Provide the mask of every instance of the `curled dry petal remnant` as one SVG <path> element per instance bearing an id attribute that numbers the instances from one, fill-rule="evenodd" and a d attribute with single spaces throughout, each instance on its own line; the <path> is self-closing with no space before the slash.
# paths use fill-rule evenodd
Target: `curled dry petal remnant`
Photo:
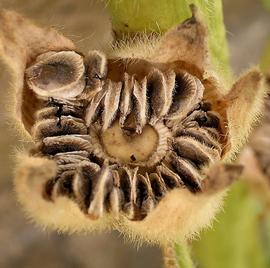
<path id="1" fill-rule="evenodd" d="M 200 18 L 196 7 L 191 6 L 193 16 L 155 40 L 148 40 L 146 44 L 139 43 L 149 49 L 143 54 L 140 45 L 134 44 L 106 55 L 98 51 L 90 51 L 87 55 L 77 52 L 72 42 L 52 29 L 41 29 L 14 12 L 1 11 L 0 16 L 1 53 L 13 69 L 16 91 L 16 117 L 33 139 L 33 147 L 30 152 L 19 154 L 16 171 L 15 186 L 18 198 L 27 214 L 40 225 L 64 231 L 72 232 L 114 228 L 133 238 L 154 242 L 161 242 L 190 237 L 203 227 L 209 225 L 220 205 L 228 185 L 241 171 L 241 167 L 228 164 L 247 137 L 252 123 L 259 111 L 264 93 L 262 74 L 255 68 L 246 73 L 229 90 L 216 73 L 208 58 L 207 39 L 207 30 Z"/>

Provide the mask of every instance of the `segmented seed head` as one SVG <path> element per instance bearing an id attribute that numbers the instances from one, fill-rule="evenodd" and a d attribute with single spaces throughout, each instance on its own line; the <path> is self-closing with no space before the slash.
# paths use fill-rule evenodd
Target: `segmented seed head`
<path id="1" fill-rule="evenodd" d="M 43 97 L 66 98 L 73 98 L 80 94 L 84 90 L 85 86 L 85 69 L 82 56 L 73 51 L 62 51 L 60 52 L 48 52 L 37 57 L 35 62 L 32 66 L 27 69 L 26 74 L 26 80 L 29 86 L 38 96 Z"/>
<path id="2" fill-rule="evenodd" d="M 108 223 L 105 219 L 112 219 L 112 225 L 126 233 L 154 241 L 166 241 L 193 234 L 211 221 L 220 204 L 226 187 L 240 172 L 241 168 L 232 166 L 216 167 L 215 164 L 229 155 L 245 138 L 256 109 L 256 91 L 263 96 L 261 74 L 254 70 L 244 76 L 236 83 L 228 94 L 222 95 L 219 80 L 212 72 L 207 56 L 206 31 L 198 16 L 196 9 L 193 5 L 191 18 L 168 32 L 160 41 L 152 58 L 121 57 L 108 58 L 100 52 L 92 51 L 85 57 L 73 51 L 50 52 L 42 54 L 30 63 L 25 73 L 24 93 L 21 107 L 24 125 L 32 135 L 35 145 L 31 153 L 35 157 L 39 156 L 51 159 L 57 166 L 57 173 L 43 184 L 43 200 L 53 201 L 56 205 L 59 196 L 72 200 L 77 206 L 90 220 L 86 224 L 84 218 L 80 218 L 83 224 L 72 222 L 70 229 L 85 230 L 96 228 L 84 226 L 95 226 L 91 220 L 96 219 Z M 25 202 L 32 214 L 39 217 L 33 210 L 33 204 Z M 30 170 L 37 178 L 39 173 L 34 168 Z M 47 220 L 53 228 L 52 220 Z"/>
<path id="3" fill-rule="evenodd" d="M 168 66 L 155 64 L 145 60 L 117 59 L 118 72 L 116 76 L 110 66 L 117 63 L 113 60 L 107 61 L 101 53 L 94 51 L 84 60 L 78 54 L 73 54 L 71 64 L 67 62 L 63 67 L 61 52 L 56 57 L 49 54 L 41 55 L 34 64 L 26 72 L 29 86 L 41 99 L 45 96 L 53 98 L 36 115 L 37 121 L 32 129 L 32 135 L 38 145 L 36 150 L 44 155 L 53 157 L 59 164 L 59 179 L 47 184 L 46 196 L 53 200 L 60 195 L 68 196 L 74 199 L 85 214 L 93 219 L 102 217 L 106 211 L 113 211 L 115 215 L 123 214 L 130 220 L 140 221 L 146 217 L 166 195 L 168 191 L 177 188 L 185 188 L 194 193 L 202 191 L 205 168 L 221 159 L 223 149 L 227 144 L 220 138 L 223 134 L 224 120 L 217 112 L 211 110 L 211 104 L 203 100 L 205 87 L 197 77 L 184 70 L 175 70 Z M 79 78 L 69 83 L 64 81 L 75 78 L 76 75 L 67 78 L 66 66 L 72 66 L 72 74 L 80 74 Z M 78 62 L 84 62 L 86 66 L 72 65 L 75 55 Z M 81 81 L 86 81 L 83 90 L 78 90 L 78 85 L 82 86 Z M 83 152 L 83 157 L 74 156 L 74 152 Z M 52 65 L 53 72 L 44 71 Z M 66 61 L 70 52 L 64 52 Z M 36 70 L 41 70 L 36 76 Z M 59 90 L 54 88 L 59 85 Z"/>

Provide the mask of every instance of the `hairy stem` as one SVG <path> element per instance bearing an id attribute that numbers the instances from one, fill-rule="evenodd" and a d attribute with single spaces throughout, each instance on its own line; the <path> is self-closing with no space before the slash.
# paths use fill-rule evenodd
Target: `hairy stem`
<path id="1" fill-rule="evenodd" d="M 225 81 L 231 81 L 231 71 L 229 65 L 229 57 L 225 29 L 223 21 L 222 2 L 221 0 L 173 0 L 169 1 L 165 0 L 138 0 L 134 1 L 126 0 L 107 0 L 107 5 L 112 19 L 113 29 L 116 33 L 132 34 L 141 33 L 149 33 L 153 32 L 160 33 L 164 32 L 173 26 L 178 24 L 191 16 L 191 12 L 189 6 L 191 4 L 195 4 L 201 12 L 209 30 L 209 40 L 210 54 L 212 62 Z"/>
<path id="2" fill-rule="evenodd" d="M 176 258 L 179 264 L 180 268 L 191 268 L 193 267 L 193 263 L 191 257 L 190 258 L 190 253 L 189 248 L 187 243 L 176 243 L 174 249 L 175 247 Z"/>
<path id="3" fill-rule="evenodd" d="M 189 249 L 187 243 L 183 242 L 181 243 L 173 244 L 173 243 L 163 246 L 164 266 L 164 268 L 191 268 L 193 267 L 193 263 L 190 256 L 189 251 Z"/>

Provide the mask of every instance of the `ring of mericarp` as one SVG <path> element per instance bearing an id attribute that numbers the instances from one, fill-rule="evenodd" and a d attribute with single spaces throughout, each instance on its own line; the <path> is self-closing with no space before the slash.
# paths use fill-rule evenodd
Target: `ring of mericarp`
<path id="1" fill-rule="evenodd" d="M 149 202 L 153 199 L 152 205 L 148 203 L 137 207 L 137 201 L 132 199 L 130 206 L 137 211 L 133 216 L 127 216 L 133 219 L 141 219 L 151 211 L 151 206 L 158 203 L 161 198 L 167 191 L 176 187 L 186 187 L 193 192 L 201 191 L 201 165 L 208 165 L 210 160 L 219 159 L 221 151 L 214 146 L 219 142 L 220 128 L 216 125 L 214 117 L 210 108 L 205 109 L 202 103 L 204 87 L 198 78 L 184 70 L 176 71 L 163 64 L 152 64 L 144 60 L 131 61 L 130 65 L 127 65 L 128 60 L 122 60 L 109 61 L 107 76 L 100 75 L 88 77 L 88 79 L 95 79 L 90 83 L 86 83 L 85 89 L 77 88 L 77 92 L 82 92 L 76 98 L 67 99 L 63 98 L 59 101 L 62 108 L 68 103 L 68 112 L 72 107 L 72 103 L 83 103 L 82 109 L 83 113 L 76 113 L 70 117 L 82 120 L 87 127 L 87 131 L 82 134 L 70 131 L 64 128 L 62 134 L 58 132 L 57 136 L 52 135 L 48 137 L 36 136 L 41 138 L 41 151 L 53 159 L 57 153 L 54 147 L 56 143 L 61 144 L 61 152 L 73 153 L 69 145 L 73 144 L 77 151 L 83 152 L 87 151 L 88 157 L 83 157 L 88 164 L 100 168 L 100 173 L 96 171 L 90 176 L 103 176 L 112 172 L 117 172 L 120 182 L 118 190 L 123 192 L 127 199 L 131 200 L 133 195 L 138 196 L 139 200 L 147 197 Z M 115 123 L 120 123 L 124 130 L 127 117 L 134 119 L 135 125 L 134 130 L 137 136 L 144 132 L 144 126 L 150 126 L 157 133 L 158 139 L 157 145 L 147 159 L 140 161 L 124 161 L 107 152 L 101 140 L 101 134 L 106 132 Z M 49 186 L 48 196 L 56 192 L 53 191 L 54 185 L 60 189 L 58 184 L 65 180 L 65 174 L 69 174 L 66 179 L 70 180 L 71 171 L 76 175 L 77 167 L 73 165 L 72 170 L 65 172 L 65 165 L 61 164 L 61 173 Z M 136 183 L 145 183 L 143 187 L 154 187 L 151 183 L 158 183 L 162 194 L 155 196 L 153 188 L 146 194 Z M 127 189 L 121 189 L 121 180 L 125 181 L 127 176 L 130 184 Z M 61 122 L 62 111 L 58 109 L 56 114 L 52 116 Z M 196 163 L 194 148 L 199 150 L 198 157 L 203 163 Z M 83 192 L 92 191 L 92 187 L 83 184 Z M 80 204 L 84 212 L 88 212 L 88 203 Z M 204 128 L 204 121 L 209 123 L 208 119 L 214 123 L 210 130 L 208 124 Z M 71 183 L 69 192 L 78 197 Z M 95 199 L 95 189 L 88 195 Z M 190 130 L 191 134 L 179 134 L 186 130 Z M 66 191 L 55 191 L 60 195 L 65 195 Z M 96 183 L 96 187 L 106 187 L 107 183 L 102 186 Z M 105 177 L 97 177 L 96 182 L 103 179 Z M 127 204 L 121 204 L 123 212 Z M 82 86 L 83 84 L 80 76 L 78 81 Z M 179 148 L 184 148 L 184 152 L 178 152 Z M 55 99 L 54 104 L 58 105 L 59 100 Z M 90 66 L 86 66 L 85 70 L 89 71 Z M 69 113 L 65 113 L 64 117 L 68 117 Z M 62 159 L 56 159 L 57 164 Z M 122 99 L 123 93 L 127 97 Z M 172 144 L 179 143 L 178 147 Z M 52 133 L 50 128 L 47 133 Z M 151 88 L 147 88 L 150 82 Z M 124 85 L 128 85 L 125 91 Z M 187 144 L 183 145 L 183 139 Z M 36 133 L 41 130 L 37 128 Z M 105 169 L 110 169 L 109 173 Z"/>

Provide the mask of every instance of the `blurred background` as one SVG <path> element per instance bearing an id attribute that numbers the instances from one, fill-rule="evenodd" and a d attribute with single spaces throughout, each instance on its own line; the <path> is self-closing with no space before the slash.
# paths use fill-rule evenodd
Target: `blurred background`
<path id="1" fill-rule="evenodd" d="M 67 236 L 51 232 L 47 233 L 37 228 L 25 218 L 15 199 L 12 182 L 14 148 L 22 146 L 24 141 L 19 140 L 16 130 L 7 117 L 8 104 L 8 93 L 11 89 L 10 84 L 10 77 L 7 69 L 0 63 L 0 177 L 0 267 L 45 267 L 49 268 L 56 267 L 109 268 L 140 267 L 157 268 L 162 267 L 162 259 L 160 250 L 155 247 L 142 247 L 138 249 L 124 240 L 118 233 L 104 234 L 77 235 Z M 111 40 L 110 19 L 101 1 L 83 0 L 0 0 L 0 8 L 6 8 L 15 10 L 30 18 L 42 26 L 53 26 L 75 42 L 79 50 L 86 52 L 91 49 L 101 49 L 106 50 L 108 42 Z M 224 15 L 231 56 L 231 65 L 235 74 L 239 74 L 249 67 L 260 62 L 266 45 L 270 37 L 270 13 L 265 9 L 260 1 L 250 0 L 224 0 Z M 203 235 L 202 242 L 194 242 L 194 252 L 198 267 L 213 267 L 218 268 L 223 266 L 215 263 L 205 266 L 205 252 L 209 252 L 216 247 L 214 243 L 222 243 L 216 235 L 207 233 Z M 260 261 L 246 265 L 232 262 L 232 266 L 224 266 L 230 268 L 254 268 L 268 267 Z M 214 231 L 225 232 L 229 227 L 225 224 L 221 225 L 217 222 L 214 226 Z M 208 255 L 222 254 L 220 262 L 230 257 L 230 247 L 225 253 L 212 252 Z M 228 237 L 232 245 L 237 242 L 234 236 Z M 242 210 L 234 210 L 234 217 L 238 217 Z M 247 252 L 239 252 L 254 254 L 255 249 L 251 249 Z M 258 211 L 258 207 L 254 202 L 254 209 Z M 244 194 L 243 189 L 240 194 Z M 241 232 L 241 223 L 239 228 Z"/>

